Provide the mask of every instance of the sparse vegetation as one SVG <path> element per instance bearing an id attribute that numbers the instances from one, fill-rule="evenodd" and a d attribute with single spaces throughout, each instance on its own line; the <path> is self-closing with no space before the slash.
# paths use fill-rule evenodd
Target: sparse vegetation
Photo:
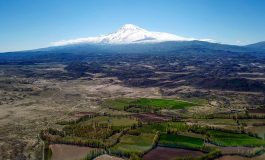
<path id="1" fill-rule="evenodd" d="M 152 56 L 140 54 L 136 55 L 122 55 L 118 54 L 108 55 L 99 55 L 91 53 L 88 57 L 84 55 L 74 55 L 70 53 L 65 53 L 46 57 L 32 56 L 27 59 L 22 58 L 18 55 L 21 59 L 13 60 L 17 57 L 9 59 L 1 58 L 0 77 L 0 103 L 1 107 L 0 120 L 0 132 L 2 139 L 0 151 L 0 159 L 25 159 L 29 157 L 33 159 L 42 159 L 43 143 L 36 138 L 42 129 L 41 136 L 46 145 L 45 150 L 46 158 L 53 155 L 48 148 L 49 144 L 58 143 L 79 146 L 87 146 L 103 150 L 107 153 L 111 153 L 133 159 L 143 158 L 143 154 L 153 149 L 156 145 L 166 141 L 165 135 L 176 137 L 173 143 L 179 146 L 202 150 L 205 156 L 214 157 L 220 153 L 217 148 L 221 146 L 225 147 L 252 146 L 250 147 L 264 146 L 264 130 L 258 130 L 264 126 L 264 69 L 264 59 L 246 54 L 227 54 L 219 51 L 203 51 L 204 57 L 196 55 L 193 48 L 188 53 L 182 54 L 168 53 L 161 55 Z M 145 143 L 145 136 L 152 135 L 144 145 L 139 142 L 130 145 L 127 151 L 123 149 L 127 140 L 131 138 L 137 140 L 142 138 Z M 214 149 L 206 150 L 209 143 L 215 144 Z M 192 143 L 193 138 L 200 139 L 200 144 Z M 218 54 L 207 54 L 213 52 L 218 52 Z"/>

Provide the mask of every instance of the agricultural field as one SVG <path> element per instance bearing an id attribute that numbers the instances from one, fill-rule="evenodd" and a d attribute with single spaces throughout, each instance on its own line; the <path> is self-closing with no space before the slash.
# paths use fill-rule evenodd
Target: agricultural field
<path id="1" fill-rule="evenodd" d="M 252 158 L 240 156 L 225 156 L 221 157 L 218 159 L 216 160 L 264 160 L 265 159 L 265 155 L 262 155 Z"/>
<path id="2" fill-rule="evenodd" d="M 254 137 L 249 136 L 249 135 L 237 133 L 232 133 L 220 131 L 214 130 L 210 130 L 206 132 L 209 136 L 210 141 L 211 141 L 216 144 L 222 146 L 247 146 L 251 147 L 260 146 L 265 146 L 265 141 L 262 139 Z"/>
<path id="3" fill-rule="evenodd" d="M 217 118 L 213 118 L 215 119 L 193 119 L 189 120 L 189 124 L 197 125 L 202 126 L 208 127 L 212 127 L 220 129 L 229 130 L 238 130 L 240 128 L 241 124 L 237 124 L 239 123 L 234 119 L 230 118 L 232 119 L 222 118 L 223 119 Z"/>
<path id="4" fill-rule="evenodd" d="M 263 148 L 261 147 L 226 147 L 216 146 L 214 147 L 218 147 L 222 154 L 225 155 L 240 155 L 244 157 L 244 156 L 247 157 L 250 155 L 255 155 L 260 152 L 261 153 L 263 153 Z M 260 155 L 259 153 L 258 155 Z"/>
<path id="5" fill-rule="evenodd" d="M 164 146 L 169 147 L 193 149 L 199 149 L 203 147 L 204 141 L 203 139 L 191 137 L 184 136 L 180 135 L 168 134 L 162 134 L 158 143 L 159 146 Z"/>
<path id="6" fill-rule="evenodd" d="M 139 120 L 143 122 L 160 122 L 169 121 L 173 118 L 171 117 L 166 115 L 162 115 L 154 113 L 139 113 L 132 115 Z"/>
<path id="7" fill-rule="evenodd" d="M 196 106 L 196 104 L 194 103 L 181 100 L 165 99 L 153 99 L 141 98 L 131 103 L 131 105 L 135 106 L 144 107 L 150 107 L 162 109 L 182 109 L 194 106 Z"/>
<path id="8" fill-rule="evenodd" d="M 55 144 L 62 144 L 70 147 L 77 146 L 75 149 L 81 149 L 77 147 L 86 147 L 92 150 L 85 155 L 83 153 L 83 158 L 89 160 L 93 158 L 102 159 L 113 156 L 115 158 L 153 160 L 157 158 L 164 160 L 188 159 L 191 158 L 195 160 L 206 159 L 204 160 L 216 159 L 222 156 L 237 155 L 247 157 L 254 157 L 259 155 L 265 151 L 265 141 L 250 132 L 247 132 L 247 127 L 254 127 L 257 122 L 253 119 L 249 121 L 244 119 L 226 118 L 214 118 L 208 119 L 187 117 L 189 118 L 177 118 L 182 115 L 177 113 L 175 115 L 163 113 L 161 110 L 166 108 L 170 110 L 182 110 L 187 107 L 199 107 L 193 103 L 179 100 L 144 98 L 124 98 L 120 99 L 113 99 L 105 100 L 102 104 L 104 108 L 112 110 L 112 115 L 105 112 L 101 113 L 86 113 L 74 120 L 64 121 L 59 121 L 58 124 L 62 126 L 60 130 L 51 128 L 42 132 L 41 136 L 47 147 L 46 151 L 47 159 L 55 159 L 61 153 L 54 149 Z M 156 110 L 151 109 L 143 110 L 139 113 L 133 112 L 130 109 L 136 106 L 146 108 L 147 107 L 160 108 Z M 127 113 L 120 115 L 120 111 Z"/>
<path id="9" fill-rule="evenodd" d="M 49 146 L 52 152 L 51 160 L 66 160 L 81 159 L 85 157 L 88 153 L 96 149 L 94 149 L 94 148 L 78 146 L 71 145 L 59 144 L 53 144 Z"/>
<path id="10" fill-rule="evenodd" d="M 164 160 L 174 160 L 178 158 L 180 159 L 183 158 L 198 158 L 205 154 L 204 153 L 200 151 L 189 150 L 185 149 L 173 148 L 161 147 L 157 147 L 143 156 L 143 160 L 155 160 L 159 159 Z"/>
<path id="11" fill-rule="evenodd" d="M 249 133 L 255 134 L 259 137 L 265 140 L 265 126 L 252 126 L 250 127 L 246 127 L 245 131 L 246 130 L 247 132 L 251 132 Z"/>
<path id="12" fill-rule="evenodd" d="M 105 154 L 100 156 L 99 156 L 94 159 L 95 160 L 123 160 L 123 159 L 118 157 L 112 156 Z"/>
<path id="13" fill-rule="evenodd" d="M 265 119 L 241 119 L 238 121 L 246 126 L 265 126 Z"/>
<path id="14" fill-rule="evenodd" d="M 226 126 L 236 126 L 237 124 L 235 120 L 233 119 L 220 119 L 216 118 L 214 119 L 199 119 L 191 120 L 192 123 L 196 123 L 202 125 L 210 125 L 223 126 L 221 125 Z"/>
<path id="15" fill-rule="evenodd" d="M 118 110 L 123 110 L 131 112 L 138 112 L 155 111 L 165 109 L 170 110 L 183 109 L 191 107 L 200 105 L 200 103 L 190 102 L 182 100 L 168 99 L 159 99 L 141 98 L 137 99 L 119 98 L 121 99 L 106 100 L 103 104 L 106 106 L 110 106 L 110 108 Z"/>
<path id="16" fill-rule="evenodd" d="M 144 133 L 137 136 L 133 135 L 125 135 L 121 137 L 119 143 L 118 143 L 114 146 L 111 148 L 112 152 L 120 152 L 124 154 L 135 154 L 140 155 L 144 153 L 152 148 L 154 142 L 155 134 L 152 134 Z"/>
<path id="17" fill-rule="evenodd" d="M 183 122 L 165 122 L 161 123 L 145 124 L 141 126 L 136 129 L 135 130 L 141 133 L 151 133 L 149 132 L 156 133 L 158 130 L 161 133 L 165 133 L 169 130 L 176 131 L 187 131 L 188 126 Z"/>
<path id="18" fill-rule="evenodd" d="M 80 125 L 84 126 L 89 125 L 95 124 L 100 125 L 108 124 L 109 126 L 114 127 L 126 127 L 131 126 L 137 124 L 137 120 L 132 118 L 129 118 L 125 116 L 116 116 L 112 117 L 108 116 L 99 116 L 92 118 L 86 121 L 81 122 Z"/>

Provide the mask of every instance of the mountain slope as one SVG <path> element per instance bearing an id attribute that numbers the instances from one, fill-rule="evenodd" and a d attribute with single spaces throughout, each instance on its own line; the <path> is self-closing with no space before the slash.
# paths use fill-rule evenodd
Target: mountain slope
<path id="1" fill-rule="evenodd" d="M 109 43 L 82 43 L 67 45 L 51 47 L 42 49 L 37 51 L 45 51 L 63 53 L 83 53 L 81 54 L 88 53 L 121 53 L 140 54 L 149 53 L 147 54 L 161 53 L 165 54 L 170 53 L 176 53 L 176 54 L 180 51 L 191 52 L 193 53 L 198 52 L 198 53 L 202 50 L 208 50 L 209 53 L 211 49 L 214 52 L 220 51 L 235 52 L 249 52 L 252 50 L 247 48 L 238 46 L 222 44 L 206 42 L 202 41 L 165 41 L 167 42 L 143 43 L 113 43 L 115 44 Z"/>
<path id="2" fill-rule="evenodd" d="M 257 50 L 261 51 L 265 51 L 265 41 L 261 41 L 263 42 L 260 42 L 252 44 L 245 46 L 245 47 Z"/>

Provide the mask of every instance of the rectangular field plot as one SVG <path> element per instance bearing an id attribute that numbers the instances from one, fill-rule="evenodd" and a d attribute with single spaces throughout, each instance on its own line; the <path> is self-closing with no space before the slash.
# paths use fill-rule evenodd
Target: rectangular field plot
<path id="1" fill-rule="evenodd" d="M 219 125 L 224 126 L 222 125 L 231 126 L 237 126 L 237 124 L 235 120 L 233 119 L 220 119 L 216 118 L 214 119 L 210 119 L 212 120 L 206 119 L 197 119 L 190 122 L 192 122 L 196 123 L 200 125 Z"/>
<path id="2" fill-rule="evenodd" d="M 249 136 L 250 135 L 235 133 L 231 133 L 220 131 L 214 130 L 210 130 L 206 132 L 208 133 L 210 137 L 210 141 L 211 141 L 216 144 L 222 146 L 258 146 L 265 146 L 265 141 L 261 139 Z"/>
<path id="3" fill-rule="evenodd" d="M 80 159 L 85 158 L 88 153 L 94 150 L 96 150 L 96 148 L 84 147 L 73 145 L 57 144 L 53 144 L 49 146 L 52 152 L 51 159 L 52 160 L 67 160 Z"/>
<path id="4" fill-rule="evenodd" d="M 203 139 L 191 137 L 184 136 L 180 135 L 166 134 L 162 134 L 159 141 L 159 146 L 174 147 L 184 148 L 199 149 L 202 147 L 204 142 Z"/>
<path id="5" fill-rule="evenodd" d="M 250 127 L 246 127 L 246 129 L 249 133 L 250 132 L 254 134 L 257 134 L 258 136 L 259 137 L 263 139 L 265 139 L 265 126 L 254 126 Z"/>
<path id="6" fill-rule="evenodd" d="M 183 109 L 187 107 L 195 106 L 196 104 L 194 103 L 180 100 L 166 99 L 152 99 L 142 98 L 133 102 L 132 104 L 137 106 L 148 107 L 158 108 L 165 109 Z"/>
<path id="7" fill-rule="evenodd" d="M 145 122 L 164 122 L 169 121 L 173 118 L 172 117 L 164 115 L 160 115 L 155 113 L 139 113 L 132 115 L 140 121 Z"/>
<path id="8" fill-rule="evenodd" d="M 153 142 L 155 135 L 156 134 L 149 134 L 145 133 L 138 136 L 130 135 L 125 135 L 121 137 L 120 142 L 110 149 L 114 151 L 114 152 L 118 152 L 128 154 L 133 154 L 133 153 L 137 154 L 141 154 L 148 150 L 152 148 Z"/>
<path id="9" fill-rule="evenodd" d="M 200 151 L 196 151 L 184 149 L 174 148 L 161 147 L 157 147 L 149 152 L 143 156 L 143 160 L 174 160 L 178 158 L 194 158 L 198 158 L 204 155 L 204 153 Z"/>

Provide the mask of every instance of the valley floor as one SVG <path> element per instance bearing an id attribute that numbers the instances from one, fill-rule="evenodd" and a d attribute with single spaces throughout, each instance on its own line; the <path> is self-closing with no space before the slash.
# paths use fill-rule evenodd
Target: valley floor
<path id="1" fill-rule="evenodd" d="M 13 62 L 0 65 L 0 160 L 27 160 L 42 159 L 43 144 L 40 138 L 41 131 L 50 128 L 61 130 L 65 127 L 57 123 L 63 121 L 76 120 L 91 113 L 132 116 L 142 122 L 167 120 L 173 116 L 179 120 L 184 119 L 186 125 L 198 125 L 204 127 L 238 130 L 245 130 L 264 139 L 264 131 L 261 127 L 265 125 L 264 116 L 264 85 L 263 65 L 263 61 L 255 58 L 257 68 L 252 67 L 252 61 L 244 56 L 238 57 L 218 58 L 209 56 L 209 60 L 193 57 L 158 57 L 153 56 L 149 57 L 134 56 L 129 58 L 114 56 L 109 61 L 96 57 L 96 62 L 54 63 L 45 63 L 13 64 Z M 143 98 L 164 99 L 150 106 L 148 100 L 143 99 L 137 103 L 130 104 L 121 110 L 119 106 L 106 105 L 106 100 L 112 100 L 117 98 L 136 99 Z M 191 107 L 180 106 L 168 101 L 162 101 L 166 99 L 170 99 L 199 104 Z M 144 110 L 153 112 L 142 113 L 142 108 L 136 105 L 144 105 Z M 165 102 L 170 108 L 158 105 Z M 116 149 L 122 148 L 127 143 L 118 145 Z M 229 144 L 221 140 L 217 142 L 229 146 Z M 220 63 L 215 63 L 214 58 L 220 59 Z M 235 62 L 232 58 L 240 60 Z M 179 151 L 173 150 L 172 154 Z M 226 69 L 227 65 L 231 70 Z"/>

